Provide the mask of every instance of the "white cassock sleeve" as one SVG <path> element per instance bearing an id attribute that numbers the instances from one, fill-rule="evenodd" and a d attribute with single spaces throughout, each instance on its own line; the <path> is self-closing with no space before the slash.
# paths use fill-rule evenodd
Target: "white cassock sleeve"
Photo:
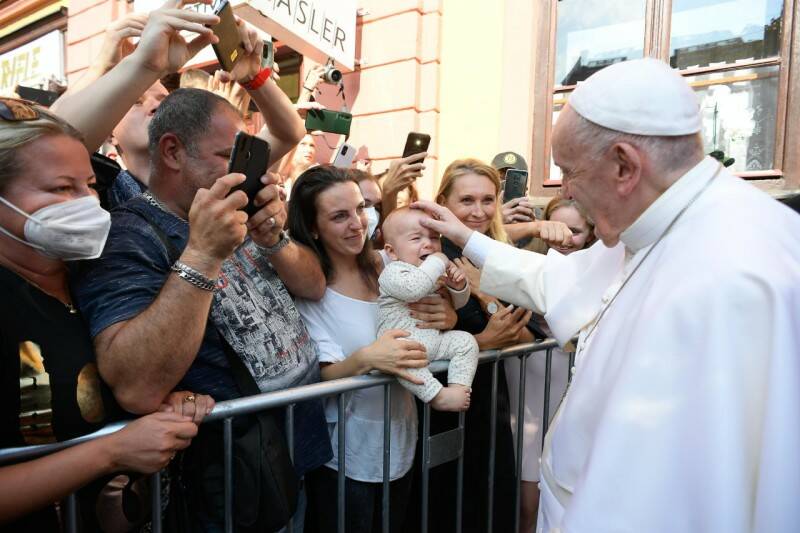
<path id="1" fill-rule="evenodd" d="M 651 324 L 646 333 L 632 335 L 620 349 L 630 354 L 619 372 L 606 377 L 610 403 L 594 415 L 600 422 L 584 465 L 577 474 L 570 501 L 558 526 L 561 533 L 649 532 L 762 533 L 797 531 L 800 526 L 800 295 L 797 274 L 777 273 L 746 273 L 727 279 L 710 279 L 696 274 L 673 285 L 676 289 L 660 303 L 658 316 L 647 317 Z M 581 401 L 598 403 L 596 396 L 584 395 L 576 387 L 566 407 L 580 407 Z M 565 449 L 569 442 L 552 440 L 553 449 Z"/>
<path id="2" fill-rule="evenodd" d="M 600 307 L 603 294 L 621 270 L 624 258 L 624 248 L 621 244 L 609 249 L 599 242 L 589 248 L 565 256 L 552 249 L 545 255 L 520 249 L 494 240 L 474 231 L 464 249 L 464 255 L 482 269 L 480 290 L 502 300 L 544 315 L 556 338 L 563 347 L 580 329 L 594 318 Z"/>

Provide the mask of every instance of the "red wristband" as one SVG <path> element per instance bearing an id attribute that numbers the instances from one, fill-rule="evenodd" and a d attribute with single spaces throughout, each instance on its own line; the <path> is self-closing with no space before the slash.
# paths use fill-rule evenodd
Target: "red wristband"
<path id="1" fill-rule="evenodd" d="M 241 86 L 248 90 L 256 90 L 262 86 L 271 76 L 273 70 L 269 67 L 265 67 L 254 77 L 248 82 L 244 83 L 240 82 Z"/>

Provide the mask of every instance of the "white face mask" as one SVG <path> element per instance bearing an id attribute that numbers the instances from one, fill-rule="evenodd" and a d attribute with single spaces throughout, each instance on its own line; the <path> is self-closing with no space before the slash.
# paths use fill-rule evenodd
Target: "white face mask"
<path id="1" fill-rule="evenodd" d="M 379 222 L 379 216 L 375 207 L 368 207 L 363 209 L 367 216 L 367 225 L 366 240 L 370 240 L 373 236 L 378 226 Z"/>
<path id="2" fill-rule="evenodd" d="M 17 237 L 0 226 L 0 232 L 39 251 L 46 256 L 66 260 L 94 259 L 100 256 L 107 238 L 111 224 L 110 213 L 102 208 L 97 198 L 90 195 L 80 198 L 49 205 L 30 215 L 0 196 L 0 202 L 27 218 L 24 228 L 24 240 Z"/>

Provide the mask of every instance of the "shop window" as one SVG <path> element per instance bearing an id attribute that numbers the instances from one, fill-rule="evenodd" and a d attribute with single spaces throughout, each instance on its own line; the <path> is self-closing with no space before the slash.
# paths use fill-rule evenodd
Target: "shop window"
<path id="1" fill-rule="evenodd" d="M 647 56 L 662 59 L 680 72 L 696 92 L 700 103 L 703 126 L 702 133 L 706 151 L 721 150 L 737 160 L 731 169 L 746 178 L 779 178 L 783 176 L 784 156 L 791 147 L 785 146 L 789 94 L 788 67 L 793 61 L 786 22 L 791 20 L 793 2 L 781 0 L 621 0 L 610 2 L 599 0 L 550 0 L 543 3 L 540 13 L 547 20 L 541 30 L 550 33 L 549 43 L 538 50 L 538 58 L 552 58 L 545 80 L 541 71 L 534 86 L 545 94 L 535 111 L 551 113 L 551 122 L 539 133 L 545 139 L 534 143 L 534 159 L 546 185 L 560 185 L 560 174 L 550 158 L 550 137 L 553 124 L 575 86 L 595 72 L 616 62 Z"/>

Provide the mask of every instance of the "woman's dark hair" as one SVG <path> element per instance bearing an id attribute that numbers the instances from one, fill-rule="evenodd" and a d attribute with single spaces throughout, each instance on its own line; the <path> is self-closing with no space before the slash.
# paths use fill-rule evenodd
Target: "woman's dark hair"
<path id="1" fill-rule="evenodd" d="M 288 219 L 289 233 L 294 240 L 309 247 L 319 258 L 326 280 L 330 282 L 333 272 L 333 265 L 324 245 L 319 239 L 315 239 L 313 235 L 316 228 L 317 214 L 317 198 L 323 192 L 333 186 L 342 183 L 358 183 L 349 172 L 329 165 L 320 165 L 307 170 L 298 177 L 292 187 L 289 204 Z M 368 239 L 362 250 L 355 259 L 362 277 L 369 287 L 376 290 L 378 273 L 374 260 L 371 244 Z"/>

